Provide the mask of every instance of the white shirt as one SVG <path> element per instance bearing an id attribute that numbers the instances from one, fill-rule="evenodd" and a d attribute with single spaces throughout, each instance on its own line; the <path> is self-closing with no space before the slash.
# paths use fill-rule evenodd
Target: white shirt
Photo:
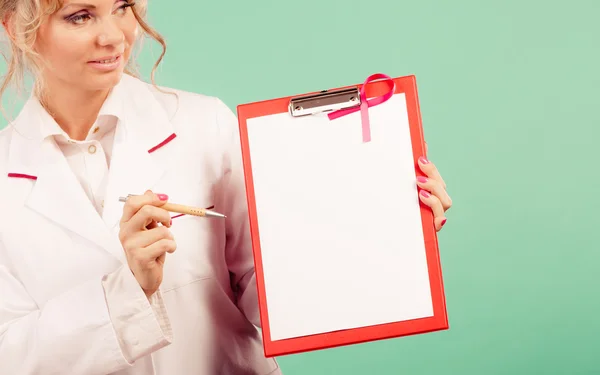
<path id="1" fill-rule="evenodd" d="M 59 147 L 88 197 L 100 215 L 102 215 L 105 190 L 106 189 L 112 149 L 116 127 L 119 119 L 112 109 L 112 103 L 115 99 L 114 95 L 110 94 L 101 109 L 98 118 L 90 130 L 85 140 L 81 141 L 72 139 L 47 112 L 40 112 L 43 118 L 42 127 L 42 137 L 52 137 Z"/>

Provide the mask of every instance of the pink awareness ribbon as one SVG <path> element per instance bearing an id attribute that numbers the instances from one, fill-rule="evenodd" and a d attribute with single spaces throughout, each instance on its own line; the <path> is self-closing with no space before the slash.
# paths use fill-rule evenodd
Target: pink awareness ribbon
<path id="1" fill-rule="evenodd" d="M 338 110 L 328 114 L 329 119 L 332 120 L 342 117 L 360 110 L 361 115 L 363 142 L 367 142 L 371 141 L 370 122 L 368 112 L 368 107 L 376 106 L 385 102 L 391 98 L 395 94 L 396 85 L 393 79 L 384 74 L 377 73 L 368 77 L 361 88 L 360 93 L 361 103 L 360 107 L 356 107 Z M 386 80 L 390 86 L 390 90 L 385 95 L 377 97 L 371 99 L 367 99 L 366 94 L 366 87 L 368 83 L 382 79 Z"/>

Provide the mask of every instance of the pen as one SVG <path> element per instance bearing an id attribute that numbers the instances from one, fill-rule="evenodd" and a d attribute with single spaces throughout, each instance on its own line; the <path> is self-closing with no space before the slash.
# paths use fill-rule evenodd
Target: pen
<path id="1" fill-rule="evenodd" d="M 160 207 L 168 211 L 177 213 L 190 215 L 203 217 L 226 218 L 226 216 L 220 213 L 211 210 L 178 204 L 171 203 L 167 202 Z M 123 202 L 127 201 L 128 197 L 135 196 L 132 194 L 130 194 L 126 197 L 119 197 L 119 201 Z"/>

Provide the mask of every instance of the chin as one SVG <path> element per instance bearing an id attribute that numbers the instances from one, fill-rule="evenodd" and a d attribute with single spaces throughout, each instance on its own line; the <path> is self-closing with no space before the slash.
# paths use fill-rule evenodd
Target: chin
<path id="1" fill-rule="evenodd" d="M 111 89 L 119 83 L 124 73 L 125 72 L 121 69 L 118 70 L 101 74 L 95 74 L 90 77 L 86 80 L 88 88 L 91 90 L 102 90 Z"/>

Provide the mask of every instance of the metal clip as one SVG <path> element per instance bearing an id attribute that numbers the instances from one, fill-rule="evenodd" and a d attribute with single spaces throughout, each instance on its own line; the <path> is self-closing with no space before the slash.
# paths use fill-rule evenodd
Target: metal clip
<path id="1" fill-rule="evenodd" d="M 289 109 L 290 114 L 294 117 L 304 116 L 319 113 L 355 107 L 361 105 L 360 92 L 358 88 L 349 88 L 330 91 L 325 90 L 319 93 L 297 97 L 290 100 Z"/>

